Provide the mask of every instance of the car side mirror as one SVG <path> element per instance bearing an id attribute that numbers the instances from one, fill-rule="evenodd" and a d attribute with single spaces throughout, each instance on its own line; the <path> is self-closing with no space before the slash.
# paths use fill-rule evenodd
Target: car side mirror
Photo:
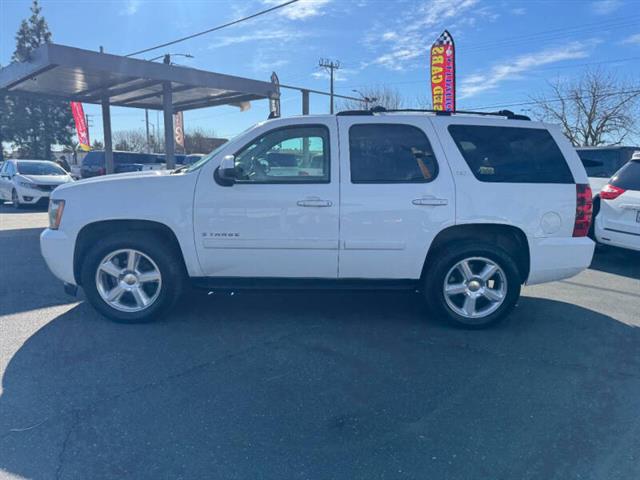
<path id="1" fill-rule="evenodd" d="M 222 158 L 220 165 L 215 172 L 215 178 L 218 183 L 223 186 L 232 186 L 236 182 L 237 176 L 237 172 L 235 164 L 235 155 L 227 155 Z"/>

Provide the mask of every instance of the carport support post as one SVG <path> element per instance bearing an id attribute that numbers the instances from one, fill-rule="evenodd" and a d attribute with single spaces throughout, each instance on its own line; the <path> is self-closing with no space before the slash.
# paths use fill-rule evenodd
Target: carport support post
<path id="1" fill-rule="evenodd" d="M 301 90 L 302 96 L 302 115 L 309 115 L 309 93 L 311 93 L 307 90 L 303 89 Z"/>
<path id="2" fill-rule="evenodd" d="M 105 164 L 106 174 L 110 174 L 114 173 L 114 166 L 112 142 L 111 122 L 110 113 L 110 107 L 109 98 L 103 98 L 101 106 L 103 123 L 104 142 L 105 158 Z"/>
<path id="3" fill-rule="evenodd" d="M 164 121 L 166 169 L 175 169 L 175 159 L 174 136 L 173 116 L 172 91 L 170 82 L 163 82 L 163 107 Z"/>

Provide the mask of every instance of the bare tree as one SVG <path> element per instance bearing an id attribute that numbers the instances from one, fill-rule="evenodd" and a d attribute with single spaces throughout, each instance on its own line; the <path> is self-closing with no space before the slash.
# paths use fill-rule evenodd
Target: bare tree
<path id="1" fill-rule="evenodd" d="M 361 89 L 357 92 L 363 97 L 362 101 L 344 99 L 340 104 L 339 109 L 344 110 L 361 110 L 377 106 L 381 106 L 387 109 L 398 109 L 403 107 L 405 102 L 401 93 L 396 89 L 389 86 L 381 85 Z"/>
<path id="2" fill-rule="evenodd" d="M 541 120 L 560 123 L 565 134 L 574 146 L 596 146 L 606 144 L 620 144 L 628 137 L 636 133 L 636 120 L 640 95 L 640 87 L 619 81 L 614 74 L 597 70 L 585 72 L 578 80 L 572 81 L 558 80 L 550 84 L 551 93 L 533 98 L 535 105 L 533 112 L 535 116 Z"/>
<path id="3" fill-rule="evenodd" d="M 131 130 L 123 130 L 114 132 L 113 137 L 114 149 L 117 150 L 136 152 L 143 152 L 146 148 L 146 133 L 141 129 L 133 129 Z"/>

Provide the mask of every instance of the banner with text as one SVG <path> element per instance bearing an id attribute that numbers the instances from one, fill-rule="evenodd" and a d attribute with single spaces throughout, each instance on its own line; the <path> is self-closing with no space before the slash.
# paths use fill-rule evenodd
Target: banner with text
<path id="1" fill-rule="evenodd" d="M 174 114 L 174 137 L 176 146 L 179 146 L 184 152 L 185 145 L 183 116 L 183 112 L 181 111 Z"/>
<path id="2" fill-rule="evenodd" d="M 90 143 L 88 127 L 83 109 L 82 103 L 78 102 L 71 102 L 71 107 L 73 116 L 75 123 L 79 145 L 82 150 L 87 151 L 91 150 Z"/>
<path id="3" fill-rule="evenodd" d="M 441 111 L 455 111 L 455 106 L 456 95 L 455 88 L 455 48 L 453 38 L 449 32 L 445 30 L 432 45 L 430 59 L 431 88 L 433 109 Z"/>

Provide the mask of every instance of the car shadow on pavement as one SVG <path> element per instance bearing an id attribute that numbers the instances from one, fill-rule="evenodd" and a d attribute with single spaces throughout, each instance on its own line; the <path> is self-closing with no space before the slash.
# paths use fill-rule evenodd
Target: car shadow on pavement
<path id="1" fill-rule="evenodd" d="M 80 304 L 47 324 L 24 343 L 7 364 L 0 399 L 0 470 L 29 478 L 287 478 L 461 478 L 558 478 L 639 478 L 640 330 L 599 313 L 559 301 L 524 297 L 508 322 L 488 331 L 464 331 L 429 318 L 417 294 L 194 295 L 164 321 L 143 325 L 118 325 L 100 318 L 87 304 Z"/>
<path id="2" fill-rule="evenodd" d="M 0 202 L 0 214 L 24 214 L 38 212 L 45 212 L 48 210 L 48 206 L 30 205 L 23 205 L 19 210 L 13 207 L 12 203 L 8 202 L 4 203 L 1 199 Z"/>
<path id="3" fill-rule="evenodd" d="M 631 250 L 606 246 L 608 247 L 597 247 L 590 269 L 596 270 L 640 280 L 640 252 Z"/>

